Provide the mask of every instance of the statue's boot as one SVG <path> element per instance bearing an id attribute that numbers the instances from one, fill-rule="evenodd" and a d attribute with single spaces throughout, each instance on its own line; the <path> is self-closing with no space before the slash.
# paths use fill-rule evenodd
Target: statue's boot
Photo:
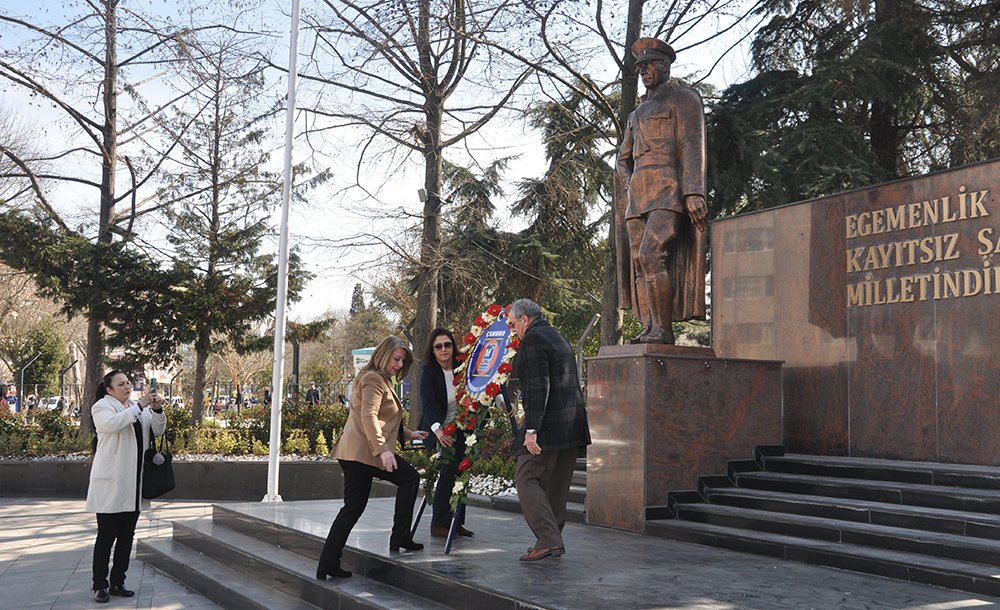
<path id="1" fill-rule="evenodd" d="M 644 328 L 642 332 L 628 340 L 630 344 L 638 344 L 644 342 L 645 337 L 649 335 L 652 330 L 652 325 L 650 321 Z"/>
<path id="2" fill-rule="evenodd" d="M 669 274 L 660 272 L 647 279 L 648 283 L 647 299 L 652 318 L 652 327 L 649 333 L 639 341 L 645 343 L 656 343 L 673 345 L 675 341 L 672 328 L 672 283 Z"/>

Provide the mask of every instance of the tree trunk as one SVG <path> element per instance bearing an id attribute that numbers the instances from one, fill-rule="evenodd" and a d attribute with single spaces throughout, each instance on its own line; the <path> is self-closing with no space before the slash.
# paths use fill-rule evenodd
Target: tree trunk
<path id="1" fill-rule="evenodd" d="M 617 261 L 617 225 L 615 208 L 618 204 L 617 198 L 613 201 L 610 217 L 608 241 L 608 264 L 606 269 L 603 293 L 601 328 L 601 345 L 615 345 L 620 343 L 622 338 L 622 312 L 618 302 Z M 643 0 L 629 0 L 625 46 L 623 57 L 623 71 L 621 81 L 621 108 L 618 119 L 619 127 L 616 151 L 620 148 L 628 117 L 635 108 L 637 99 L 638 81 L 635 75 L 635 61 L 630 49 L 639 36 L 641 27 Z M 615 189 L 615 197 L 618 197 L 618 189 Z"/>
<path id="2" fill-rule="evenodd" d="M 105 0 L 103 4 L 105 12 L 105 48 L 103 90 L 104 122 L 102 128 L 102 175 L 98 233 L 97 239 L 98 245 L 111 242 L 110 221 L 115 201 L 115 175 L 117 156 L 117 69 L 116 35 L 117 26 L 116 13 L 119 0 Z M 81 406 L 81 429 L 93 431 L 93 425 L 88 397 L 94 398 L 102 374 L 104 351 L 103 333 L 101 327 L 102 322 L 92 310 L 88 318 L 88 343 L 86 352 L 84 402 Z"/>
<path id="3" fill-rule="evenodd" d="M 442 155 L 440 148 L 431 146 L 425 156 L 425 179 L 424 188 L 427 194 L 423 209 L 423 226 L 421 242 L 420 271 L 417 300 L 416 320 L 413 337 L 414 364 L 411 370 L 410 428 L 414 428 L 418 425 L 421 414 L 421 406 L 419 400 L 419 383 L 422 364 L 420 356 L 431 332 L 437 324 L 439 273 L 440 264 L 439 251 L 441 238 L 440 231 Z M 435 135 L 431 138 L 440 143 L 440 119 L 438 119 Z"/>
<path id="4" fill-rule="evenodd" d="M 103 360 L 103 339 L 100 321 L 92 315 L 88 320 L 86 353 L 84 367 L 84 373 L 85 385 L 79 405 L 80 409 L 80 428 L 81 432 L 92 435 L 96 433 L 93 422 L 91 408 L 95 401 L 96 391 L 99 381 L 103 377 L 101 364 Z"/>
<path id="5" fill-rule="evenodd" d="M 892 91 L 886 100 L 875 98 L 872 102 L 869 128 L 871 145 L 878 164 L 883 173 L 882 179 L 889 180 L 899 176 L 899 132 L 895 123 L 896 110 L 894 101 L 897 93 L 903 92 Z M 899 18 L 899 5 L 897 0 L 877 0 L 875 4 L 875 14 L 876 30 L 887 30 L 887 24 Z"/>
<path id="6" fill-rule="evenodd" d="M 209 355 L 210 337 L 210 331 L 206 329 L 201 329 L 195 346 L 196 352 L 196 358 L 194 388 L 194 393 L 192 401 L 192 424 L 196 426 L 201 423 L 204 413 L 204 402 L 207 361 Z"/>

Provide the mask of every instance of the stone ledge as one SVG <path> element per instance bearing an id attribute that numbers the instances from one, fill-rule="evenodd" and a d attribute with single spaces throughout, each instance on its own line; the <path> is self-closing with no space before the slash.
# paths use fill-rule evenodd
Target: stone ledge
<path id="1" fill-rule="evenodd" d="M 177 487 L 161 499 L 175 499 L 231 501 L 260 501 L 267 489 L 267 462 L 227 461 L 183 462 L 174 461 L 174 470 Z M 34 461 L 0 460 L 0 497 L 86 498 L 91 463 L 78 461 Z M 281 462 L 279 472 L 279 493 L 285 501 L 331 499 L 342 498 L 343 478 L 339 464 L 334 461 L 303 461 L 299 462 Z M 372 497 L 393 497 L 395 486 L 375 484 L 372 491 Z"/>

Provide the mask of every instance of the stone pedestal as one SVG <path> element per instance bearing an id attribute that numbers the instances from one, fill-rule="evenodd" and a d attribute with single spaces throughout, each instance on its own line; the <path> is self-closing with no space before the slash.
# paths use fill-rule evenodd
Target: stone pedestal
<path id="1" fill-rule="evenodd" d="M 781 362 L 719 359 L 711 349 L 652 345 L 603 346 L 598 356 L 588 360 L 588 415 L 593 442 L 588 451 L 587 516 L 588 523 L 634 531 L 643 531 L 647 507 L 666 506 L 668 491 L 695 490 L 698 476 L 724 474 L 727 460 L 751 458 L 754 445 L 782 443 Z"/>

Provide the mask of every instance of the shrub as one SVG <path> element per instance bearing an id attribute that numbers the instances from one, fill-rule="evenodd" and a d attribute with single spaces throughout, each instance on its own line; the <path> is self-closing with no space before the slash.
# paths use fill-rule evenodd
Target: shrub
<path id="1" fill-rule="evenodd" d="M 293 402 L 286 407 L 282 414 L 282 437 L 287 439 L 291 430 L 298 429 L 303 430 L 309 442 L 310 451 L 316 451 L 316 445 L 319 434 L 323 433 L 325 439 L 332 439 L 336 437 L 336 432 L 341 431 L 346 424 L 349 410 L 340 404 L 322 404 L 314 406 L 305 405 L 299 402 Z"/>
<path id="2" fill-rule="evenodd" d="M 284 453 L 295 453 L 301 455 L 305 455 L 310 453 L 309 440 L 304 429 L 293 429 L 290 433 L 285 441 L 283 449 Z"/>
<path id="3" fill-rule="evenodd" d="M 514 480 L 516 467 L 516 461 L 511 458 L 498 455 L 495 455 L 487 459 L 481 459 L 474 463 L 471 471 L 475 475 L 491 476 L 503 478 L 509 480 Z"/>
<path id="4" fill-rule="evenodd" d="M 260 441 L 256 438 L 251 438 L 251 454 L 260 456 L 269 454 L 269 445 Z"/>
<path id="5" fill-rule="evenodd" d="M 189 439 L 187 450 L 192 453 L 214 454 L 229 455 L 233 454 L 238 444 L 236 438 L 229 430 L 220 428 L 202 428 L 194 430 Z"/>
<path id="6" fill-rule="evenodd" d="M 430 459 L 426 452 L 422 449 L 405 449 L 400 452 L 400 455 L 416 469 L 419 471 L 426 471 L 430 466 Z"/>
<path id="7" fill-rule="evenodd" d="M 317 434 L 316 443 L 316 447 L 315 454 L 322 456 L 327 455 L 331 452 L 327 444 L 325 434 L 321 431 Z"/>
<path id="8" fill-rule="evenodd" d="M 0 432 L 0 456 L 5 456 L 12 457 L 22 455 L 24 451 L 25 443 L 25 439 L 21 429 L 19 428 L 4 432 Z"/>
<path id="9" fill-rule="evenodd" d="M 167 420 L 167 440 L 175 450 L 183 448 L 187 443 L 187 439 L 192 429 L 192 417 L 191 412 L 188 408 L 180 407 L 166 408 Z"/>
<path id="10" fill-rule="evenodd" d="M 18 432 L 22 429 L 22 423 L 21 419 L 7 408 L 0 409 L 0 434 L 8 434 Z"/>
<path id="11" fill-rule="evenodd" d="M 61 415 L 57 410 L 41 410 L 34 418 L 36 425 L 40 428 L 42 436 L 48 439 L 60 439 L 67 436 L 75 435 L 77 428 L 71 418 Z"/>
<path id="12" fill-rule="evenodd" d="M 247 446 L 252 447 L 254 441 L 268 445 L 270 438 L 270 406 L 253 405 L 242 409 L 238 413 L 227 412 L 225 418 L 228 428 L 245 440 Z"/>

